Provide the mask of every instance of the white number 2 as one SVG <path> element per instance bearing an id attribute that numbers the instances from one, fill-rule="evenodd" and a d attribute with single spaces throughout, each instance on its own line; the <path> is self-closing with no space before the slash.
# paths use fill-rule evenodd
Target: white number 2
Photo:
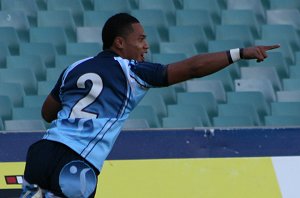
<path id="1" fill-rule="evenodd" d="M 89 112 L 84 111 L 84 109 L 88 106 L 93 103 L 100 94 L 103 88 L 103 83 L 101 78 L 98 74 L 92 73 L 87 73 L 83 75 L 77 80 L 77 87 L 80 88 L 85 88 L 85 83 L 86 81 L 90 81 L 92 82 L 92 86 L 88 94 L 77 102 L 78 103 L 74 106 L 70 115 L 70 118 L 96 118 L 97 114 Z"/>

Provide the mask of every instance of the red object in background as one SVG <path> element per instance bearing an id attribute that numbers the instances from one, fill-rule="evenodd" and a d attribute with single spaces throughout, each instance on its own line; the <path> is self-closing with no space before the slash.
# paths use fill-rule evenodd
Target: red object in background
<path id="1" fill-rule="evenodd" d="M 5 176 L 6 183 L 9 184 L 18 184 L 17 179 L 17 177 L 15 176 Z"/>

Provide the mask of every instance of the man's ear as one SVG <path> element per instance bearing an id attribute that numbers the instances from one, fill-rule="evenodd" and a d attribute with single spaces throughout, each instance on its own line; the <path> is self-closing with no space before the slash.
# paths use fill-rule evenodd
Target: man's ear
<path id="1" fill-rule="evenodd" d="M 114 41 L 115 46 L 119 49 L 125 48 L 124 47 L 124 39 L 121 37 L 116 37 Z"/>

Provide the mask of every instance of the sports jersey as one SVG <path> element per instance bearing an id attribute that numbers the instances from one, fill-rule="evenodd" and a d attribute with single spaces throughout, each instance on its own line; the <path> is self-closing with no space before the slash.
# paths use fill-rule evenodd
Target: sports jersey
<path id="1" fill-rule="evenodd" d="M 154 87 L 167 86 L 167 66 L 155 63 L 143 62 L 139 62 L 122 58 L 110 50 L 106 50 L 93 57 L 91 57 L 78 61 L 66 68 L 59 78 L 55 86 L 50 94 L 62 105 L 62 109 L 58 112 L 57 119 L 53 121 L 43 138 L 63 143 L 68 146 L 96 167 L 100 171 L 106 158 L 111 150 L 113 145 L 121 130 L 123 125 L 129 114 L 144 96 L 149 88 Z"/>

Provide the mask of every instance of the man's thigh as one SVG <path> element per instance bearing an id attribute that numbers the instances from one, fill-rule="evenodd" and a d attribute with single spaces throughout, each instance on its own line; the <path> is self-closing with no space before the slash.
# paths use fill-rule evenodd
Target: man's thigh
<path id="1" fill-rule="evenodd" d="M 43 140 L 32 145 L 29 150 L 27 156 L 24 178 L 28 184 L 23 186 L 23 191 L 38 191 L 39 188 L 43 189 L 43 194 L 48 191 L 52 192 L 55 195 L 61 197 L 93 197 L 96 191 L 97 179 L 97 174 L 93 168 L 76 153 L 64 145 L 55 142 Z"/>

